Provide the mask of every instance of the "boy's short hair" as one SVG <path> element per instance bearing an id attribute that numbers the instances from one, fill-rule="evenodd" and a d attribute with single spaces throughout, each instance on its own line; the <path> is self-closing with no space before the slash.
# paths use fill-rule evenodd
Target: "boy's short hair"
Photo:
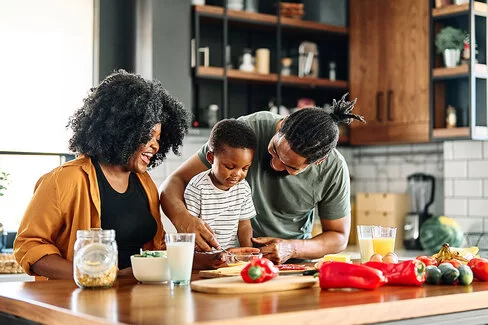
<path id="1" fill-rule="evenodd" d="M 208 143 L 209 150 L 216 154 L 222 151 L 224 145 L 234 148 L 246 148 L 256 150 L 257 146 L 257 139 L 253 129 L 249 125 L 242 121 L 234 119 L 223 119 L 214 125 L 211 131 Z"/>

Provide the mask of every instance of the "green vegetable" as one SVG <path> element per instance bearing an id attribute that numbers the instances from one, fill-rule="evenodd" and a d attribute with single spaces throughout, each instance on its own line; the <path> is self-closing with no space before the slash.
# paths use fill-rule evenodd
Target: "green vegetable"
<path id="1" fill-rule="evenodd" d="M 438 217 L 432 217 L 426 220 L 422 225 L 420 231 L 420 241 L 422 248 L 430 254 L 438 253 L 444 243 L 448 243 L 452 247 L 460 247 L 462 244 L 464 235 L 459 226 L 454 219 L 443 216 Z"/>
<path id="2" fill-rule="evenodd" d="M 136 254 L 133 256 L 140 257 L 161 257 L 164 255 L 160 252 L 156 251 L 142 251 L 142 253 L 140 254 Z"/>
<path id="3" fill-rule="evenodd" d="M 426 267 L 426 282 L 429 284 L 440 284 L 441 282 L 442 277 L 442 273 L 440 269 L 434 265 L 430 265 Z"/>
<path id="4" fill-rule="evenodd" d="M 455 269 L 455 267 L 450 263 L 445 262 L 438 265 L 438 269 L 442 272 L 442 274 L 446 271 L 451 269 Z"/>
<path id="5" fill-rule="evenodd" d="M 458 279 L 460 272 L 456 269 L 453 267 L 451 268 L 446 268 L 445 271 L 442 272 L 442 282 L 446 284 L 454 284 L 454 282 Z"/>
<path id="6" fill-rule="evenodd" d="M 459 284 L 464 285 L 469 285 L 472 283 L 473 279 L 473 273 L 470 267 L 466 265 L 462 265 L 458 267 L 459 275 Z"/>

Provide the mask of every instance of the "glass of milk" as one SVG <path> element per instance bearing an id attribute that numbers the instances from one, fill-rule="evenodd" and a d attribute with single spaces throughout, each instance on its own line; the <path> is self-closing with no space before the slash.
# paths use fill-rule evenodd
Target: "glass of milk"
<path id="1" fill-rule="evenodd" d="M 170 274 L 170 280 L 172 285 L 188 285 L 190 282 L 195 244 L 195 233 L 173 233 L 171 234 L 166 234 L 165 237 L 167 249 L 167 256 Z"/>

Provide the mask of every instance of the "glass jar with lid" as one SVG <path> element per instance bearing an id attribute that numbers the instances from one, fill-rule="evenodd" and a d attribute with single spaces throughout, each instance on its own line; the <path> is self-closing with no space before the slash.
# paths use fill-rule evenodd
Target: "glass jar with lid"
<path id="1" fill-rule="evenodd" d="M 81 288 L 107 288 L 112 287 L 117 277 L 118 265 L 118 253 L 114 230 L 103 230 L 98 228 L 94 228 L 89 230 L 78 230 L 74 250 L 73 269 L 75 282 Z"/>

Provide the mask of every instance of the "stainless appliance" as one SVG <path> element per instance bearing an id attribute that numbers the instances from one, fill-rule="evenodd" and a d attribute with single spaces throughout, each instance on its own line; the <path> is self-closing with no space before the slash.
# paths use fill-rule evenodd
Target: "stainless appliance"
<path id="1" fill-rule="evenodd" d="M 426 220 L 432 216 L 428 211 L 429 206 L 433 203 L 435 191 L 435 179 L 433 176 L 421 173 L 415 173 L 407 177 L 408 185 L 408 191 L 410 206 L 410 211 L 405 218 L 404 231 L 404 245 L 407 250 L 421 250 L 421 247 L 419 239 L 420 228 L 425 220 Z"/>

